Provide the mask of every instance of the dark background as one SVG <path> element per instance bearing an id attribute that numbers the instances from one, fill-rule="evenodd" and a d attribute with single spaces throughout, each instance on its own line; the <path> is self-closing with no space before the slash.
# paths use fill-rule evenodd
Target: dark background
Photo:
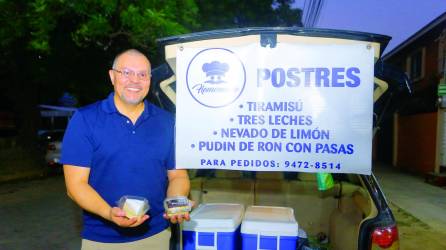
<path id="1" fill-rule="evenodd" d="M 45 125 L 40 116 L 38 104 L 61 105 L 79 107 L 106 97 L 112 89 L 107 72 L 115 55 L 128 48 L 136 48 L 147 54 L 155 68 L 162 60 L 160 50 L 157 46 L 156 39 L 179 34 L 215 29 L 260 26 L 301 26 L 301 9 L 291 9 L 291 0 L 250 0 L 240 1 L 234 0 L 216 1 L 194 0 L 146 0 L 142 1 L 120 0 L 111 1 L 107 0 L 72 1 L 58 0 L 2 0 L 0 4 L 0 80 L 0 156 L 0 169 L 9 159 L 13 159 L 16 165 L 39 164 L 39 159 L 18 163 L 17 158 L 39 155 L 37 131 Z M 63 102 L 61 98 L 64 94 L 71 97 L 72 102 Z"/>

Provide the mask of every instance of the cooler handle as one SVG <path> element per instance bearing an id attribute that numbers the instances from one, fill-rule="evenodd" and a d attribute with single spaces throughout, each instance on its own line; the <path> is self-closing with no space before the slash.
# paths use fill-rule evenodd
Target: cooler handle
<path id="1" fill-rule="evenodd" d="M 257 239 L 256 250 L 262 250 L 264 249 L 260 249 L 260 235 L 258 232 L 257 237 Z M 276 250 L 279 250 L 280 248 L 280 236 L 277 236 Z"/>
<path id="2" fill-rule="evenodd" d="M 202 246 L 198 244 L 199 240 L 198 239 L 199 235 L 197 234 L 200 232 L 196 231 L 195 232 L 195 249 L 198 250 L 217 250 L 217 233 L 215 232 L 213 233 L 214 239 L 214 245 L 212 246 Z"/>

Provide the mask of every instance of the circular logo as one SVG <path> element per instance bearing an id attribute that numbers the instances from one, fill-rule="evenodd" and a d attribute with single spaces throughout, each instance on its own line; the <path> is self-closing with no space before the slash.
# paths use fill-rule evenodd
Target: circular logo
<path id="1" fill-rule="evenodd" d="M 198 52 L 192 59 L 187 67 L 186 78 L 187 87 L 191 95 L 196 101 L 204 106 L 212 108 L 217 108 L 226 106 L 234 102 L 241 94 L 245 86 L 246 78 L 246 72 L 243 64 L 236 54 L 230 50 L 222 48 L 209 48 Z"/>

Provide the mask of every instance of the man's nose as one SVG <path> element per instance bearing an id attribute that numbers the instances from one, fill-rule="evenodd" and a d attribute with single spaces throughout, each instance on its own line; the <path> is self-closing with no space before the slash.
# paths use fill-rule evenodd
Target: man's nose
<path id="1" fill-rule="evenodd" d="M 137 74 L 130 74 L 128 78 L 130 81 L 134 82 L 138 82 L 138 78 Z"/>

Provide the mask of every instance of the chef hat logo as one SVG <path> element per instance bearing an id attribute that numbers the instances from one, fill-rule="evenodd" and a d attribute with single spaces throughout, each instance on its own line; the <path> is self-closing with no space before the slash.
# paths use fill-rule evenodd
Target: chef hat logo
<path id="1" fill-rule="evenodd" d="M 207 63 L 203 64 L 202 69 L 206 74 L 207 80 L 205 81 L 206 83 L 215 84 L 223 83 L 227 82 L 224 79 L 226 73 L 229 69 L 229 65 L 226 63 L 222 63 L 218 61 L 212 61 L 211 63 Z"/>

